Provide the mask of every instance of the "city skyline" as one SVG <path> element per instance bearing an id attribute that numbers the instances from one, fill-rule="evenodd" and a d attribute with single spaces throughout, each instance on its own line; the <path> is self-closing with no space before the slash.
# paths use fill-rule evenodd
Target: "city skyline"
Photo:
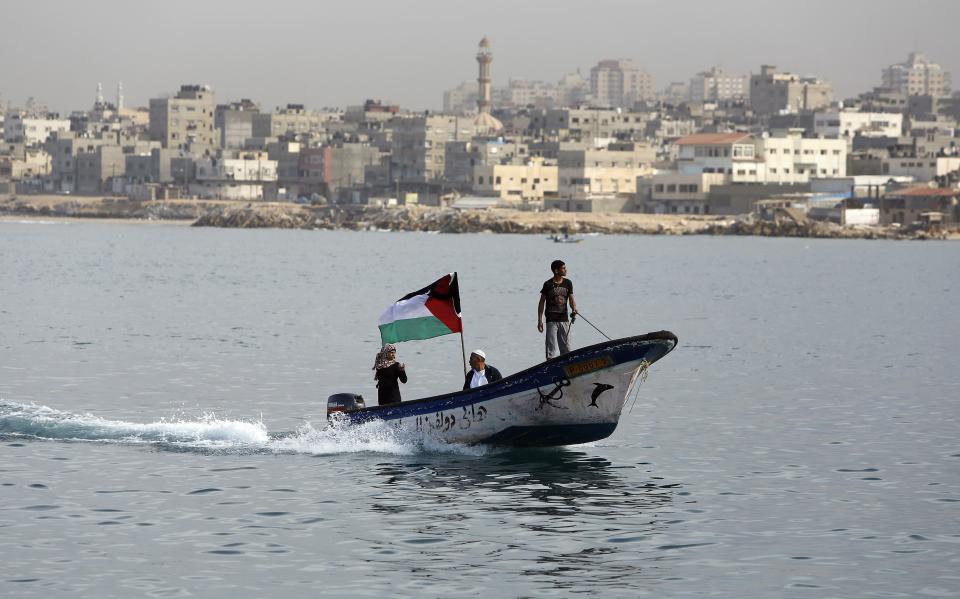
<path id="1" fill-rule="evenodd" d="M 781 70 L 823 78 L 833 84 L 839 98 L 850 97 L 880 84 L 882 68 L 905 60 L 910 51 L 919 50 L 951 72 L 960 72 L 960 45 L 949 28 L 960 16 L 960 3 L 929 1 L 912 7 L 919 17 L 913 27 L 889 16 L 898 10 L 894 2 L 809 3 L 802 14 L 763 18 L 765 3 L 749 0 L 699 7 L 693 16 L 675 7 L 646 3 L 597 2 L 586 11 L 565 10 L 562 16 L 543 6 L 514 5 L 498 0 L 475 4 L 422 1 L 415 6 L 381 3 L 331 8 L 282 0 L 269 5 L 273 19 L 254 3 L 211 1 L 198 6 L 181 0 L 135 11 L 115 0 L 101 0 L 91 3 L 36 7 L 12 6 L 5 11 L 10 23 L 32 20 L 44 23 L 41 37 L 31 33 L 36 27 L 11 27 L 0 42 L 4 56 L 14 56 L 0 80 L 0 94 L 14 106 L 22 106 L 30 96 L 63 113 L 92 105 L 97 83 L 102 83 L 109 101 L 118 81 L 123 81 L 127 106 L 146 106 L 150 98 L 171 93 L 184 83 L 208 84 L 216 90 L 218 102 L 252 98 L 266 110 L 292 102 L 313 107 L 354 105 L 373 97 L 413 110 L 440 109 L 443 91 L 476 77 L 475 46 L 483 35 L 491 39 L 494 55 L 493 84 L 501 87 L 511 78 L 553 82 L 578 69 L 585 75 L 601 59 L 628 58 L 654 75 L 659 90 L 672 81 L 683 81 L 716 64 L 736 74 L 758 73 L 762 64 L 776 64 Z"/>

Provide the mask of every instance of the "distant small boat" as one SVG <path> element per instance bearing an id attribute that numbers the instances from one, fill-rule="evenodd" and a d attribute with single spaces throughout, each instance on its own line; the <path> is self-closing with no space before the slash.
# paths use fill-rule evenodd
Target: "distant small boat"
<path id="1" fill-rule="evenodd" d="M 563 234 L 556 234 L 547 238 L 552 240 L 557 243 L 579 243 L 583 241 L 583 238 L 575 236 L 571 236 L 565 233 Z"/>
<path id="2" fill-rule="evenodd" d="M 382 420 L 400 429 L 420 434 L 429 434 L 451 443 L 484 444 L 529 447 L 557 446 L 583 443 L 606 438 L 615 430 L 627 399 L 644 378 L 648 367 L 674 349 L 678 338 L 668 330 L 615 340 L 578 349 L 487 385 L 443 395 L 381 406 L 360 407 L 359 396 L 337 393 L 328 401 L 328 417 L 349 425 Z"/>

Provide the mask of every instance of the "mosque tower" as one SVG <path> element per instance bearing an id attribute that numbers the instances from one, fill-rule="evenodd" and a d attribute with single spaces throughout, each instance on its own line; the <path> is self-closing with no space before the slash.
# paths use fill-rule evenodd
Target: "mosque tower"
<path id="1" fill-rule="evenodd" d="M 479 43 L 478 51 L 476 58 L 479 67 L 478 84 L 478 115 L 474 121 L 478 133 L 499 131 L 503 128 L 502 123 L 490 114 L 492 103 L 491 70 L 491 64 L 493 60 L 490 41 L 484 36 Z"/>
<path id="2" fill-rule="evenodd" d="M 95 103 L 95 108 L 100 109 L 103 107 L 104 101 L 102 83 L 97 83 L 97 89 Z"/>
<path id="3" fill-rule="evenodd" d="M 117 86 L 116 99 L 116 107 L 117 111 L 123 110 L 124 99 L 122 82 L 118 82 Z"/>

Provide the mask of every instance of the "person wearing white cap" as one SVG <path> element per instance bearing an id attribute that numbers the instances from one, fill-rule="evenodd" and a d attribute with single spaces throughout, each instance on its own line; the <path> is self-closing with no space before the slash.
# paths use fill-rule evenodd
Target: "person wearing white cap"
<path id="1" fill-rule="evenodd" d="M 501 373 L 493 366 L 486 364 L 486 356 L 484 351 L 480 349 L 476 349 L 471 352 L 469 360 L 471 369 L 466 375 L 463 390 L 477 387 L 503 379 Z"/>

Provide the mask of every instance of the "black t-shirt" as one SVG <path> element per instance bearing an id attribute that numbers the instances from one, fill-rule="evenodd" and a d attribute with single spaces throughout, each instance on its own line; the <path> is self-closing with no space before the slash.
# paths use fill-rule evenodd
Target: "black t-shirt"
<path id="1" fill-rule="evenodd" d="M 567 306 L 569 298 L 573 293 L 573 286 L 571 281 L 565 278 L 561 283 L 557 284 L 551 278 L 546 281 L 541 289 L 541 293 L 545 298 L 545 314 L 547 322 L 568 322 Z"/>

